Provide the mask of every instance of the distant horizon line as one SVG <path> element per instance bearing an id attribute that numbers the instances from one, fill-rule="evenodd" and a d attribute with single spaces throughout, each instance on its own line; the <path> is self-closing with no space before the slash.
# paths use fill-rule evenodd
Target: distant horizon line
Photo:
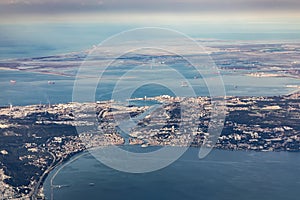
<path id="1" fill-rule="evenodd" d="M 59 13 L 54 15 L 38 13 L 39 14 L 0 14 L 0 24 L 36 23 L 56 23 L 60 22 L 65 23 L 135 23 L 158 24 L 165 23 L 178 24 L 187 23 L 196 24 L 200 23 L 215 24 L 222 23 L 226 24 L 235 23 L 240 23 L 273 24 L 300 24 L 300 11 L 254 11 L 252 12 L 203 12 L 199 13 L 187 12 L 181 12 L 177 13 L 173 12 L 148 12 L 144 13 L 138 12 L 115 12 L 93 13 L 71 13 L 63 14 Z"/>

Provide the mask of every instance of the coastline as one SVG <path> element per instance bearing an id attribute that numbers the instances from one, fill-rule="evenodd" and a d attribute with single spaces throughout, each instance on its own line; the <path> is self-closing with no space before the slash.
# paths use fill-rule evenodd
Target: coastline
<path id="1" fill-rule="evenodd" d="M 24 69 L 19 69 L 8 67 L 0 67 L 0 70 L 7 71 L 14 71 L 19 72 L 34 73 L 41 74 L 52 75 L 66 77 L 76 77 L 76 73 L 75 75 L 71 74 L 60 73 L 56 72 L 46 71 L 36 71 Z"/>
<path id="2" fill-rule="evenodd" d="M 18 132 L 23 132 L 29 130 L 35 133 L 34 128 L 50 128 L 49 132 L 45 131 L 41 136 L 49 139 L 42 143 L 38 140 L 39 136 L 35 135 L 30 146 L 23 149 L 29 157 L 31 150 L 35 148 L 33 141 L 39 145 L 45 144 L 44 148 L 45 152 L 54 152 L 56 159 L 47 168 L 39 178 L 36 185 L 34 185 L 31 199 L 37 199 L 38 191 L 44 184 L 44 182 L 52 171 L 81 155 L 77 153 L 88 152 L 96 148 L 97 149 L 102 148 L 109 145 L 124 144 L 123 138 L 119 135 L 113 135 L 115 123 L 110 116 L 116 114 L 122 115 L 138 116 L 149 108 L 144 106 L 140 107 L 133 106 L 128 107 L 117 104 L 113 105 L 106 101 L 94 103 L 82 103 L 56 104 L 49 106 L 45 105 L 17 106 L 13 108 L 3 108 L 0 110 L 1 120 L 8 126 L 1 131 L 6 134 L 6 130 L 11 129 Z M 299 139 L 298 135 L 299 125 L 296 117 L 298 114 L 297 110 L 298 104 L 297 100 L 300 94 L 296 93 L 289 96 L 263 97 L 228 97 L 228 122 L 226 132 L 219 138 L 219 142 L 214 146 L 206 146 L 221 150 L 266 151 L 300 151 L 298 148 Z M 208 97 L 186 98 L 181 98 L 164 95 L 164 96 L 151 97 L 146 100 L 157 100 L 166 103 L 165 108 L 170 115 L 171 121 L 167 129 L 153 129 L 152 134 L 144 134 L 149 132 L 145 129 L 143 131 L 144 123 L 149 123 L 141 118 L 140 125 L 141 130 L 135 132 L 131 137 L 139 139 L 141 141 L 131 141 L 131 145 L 142 145 L 146 142 L 138 143 L 142 141 L 147 141 L 147 146 L 181 146 L 185 141 L 185 135 L 178 132 L 179 130 L 171 127 L 177 122 L 178 100 L 185 104 L 191 101 L 196 101 L 198 106 L 201 105 L 201 110 L 190 108 L 204 117 L 211 109 Z M 77 133 L 73 132 L 76 126 L 90 126 L 83 111 L 87 111 L 92 108 L 96 111 L 99 122 L 98 126 L 107 134 L 100 135 L 96 134 Z M 205 130 L 205 125 L 209 118 L 202 117 L 199 122 L 200 128 L 194 135 L 192 147 L 197 148 L 202 146 L 203 139 L 208 138 L 209 135 L 201 130 Z M 91 143 L 91 148 L 81 141 L 98 141 L 98 143 Z M 64 133 L 56 133 L 58 128 L 66 128 Z M 283 125 L 270 123 L 270 119 L 275 120 L 275 119 Z M 159 116 L 154 116 L 157 123 L 161 123 Z M 288 113 L 290 117 L 285 117 L 284 111 Z M 25 134 L 24 139 L 32 137 Z M 150 112 L 147 119 L 152 118 Z M 76 115 L 79 119 L 73 120 Z M 101 135 L 107 137 L 101 139 Z M 35 166 L 40 166 L 39 162 Z"/>
<path id="3" fill-rule="evenodd" d="M 51 190 L 54 188 L 60 188 L 59 185 L 54 185 L 50 183 L 53 181 L 53 180 L 61 170 L 62 170 L 68 165 L 84 156 L 89 154 L 89 151 L 95 149 L 104 148 L 106 147 L 97 147 L 95 148 L 87 149 L 81 152 L 79 152 L 76 154 L 75 154 L 68 159 L 56 164 L 49 173 L 48 173 L 43 182 L 44 183 L 40 185 L 43 189 L 44 192 L 45 190 L 45 184 L 46 179 L 51 178 L 49 187 L 50 191 L 48 192 L 49 194 L 53 195 L 52 191 Z M 274 154 L 282 152 L 283 153 L 296 153 L 298 154 L 300 152 L 286 151 L 282 151 L 278 152 L 272 151 L 265 151 L 245 150 L 234 150 L 217 148 L 213 148 L 213 151 L 235 152 L 252 152 L 266 154 L 270 153 Z M 193 147 L 191 146 L 190 148 L 198 150 L 201 148 L 199 147 Z M 136 146 L 136 147 L 140 148 L 140 145 L 127 145 L 130 146 Z M 51 198 L 47 200 L 53 200 L 53 197 L 50 197 Z M 42 194 L 46 195 L 43 197 L 48 197 L 45 193 Z M 64 185 L 61 187 L 68 187 L 67 185 L 65 186 Z M 50 176 L 49 175 L 54 172 L 56 172 Z M 155 146 L 149 146 L 150 148 Z M 162 147 L 164 146 L 160 146 L 158 147 Z M 34 200 L 36 200 L 35 197 Z M 119 145 L 122 146 L 124 145 Z"/>
<path id="4" fill-rule="evenodd" d="M 53 166 L 49 167 L 49 169 L 44 173 L 42 181 L 36 187 L 36 189 L 34 193 L 31 197 L 32 200 L 37 200 L 38 198 L 36 197 L 38 192 L 42 189 L 44 191 L 44 184 L 49 175 L 56 170 L 58 170 L 62 167 L 76 160 L 82 156 L 88 153 L 88 150 L 86 150 L 84 151 L 78 152 L 64 160 L 61 160 Z M 44 192 L 43 194 L 41 195 L 45 196 Z M 50 188 L 52 186 L 51 184 Z"/>

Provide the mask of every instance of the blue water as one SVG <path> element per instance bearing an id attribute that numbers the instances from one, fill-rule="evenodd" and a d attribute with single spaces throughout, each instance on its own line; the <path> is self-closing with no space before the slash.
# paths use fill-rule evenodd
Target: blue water
<path id="1" fill-rule="evenodd" d="M 84 50 L 98 44 L 112 35 L 134 28 L 138 28 L 148 26 L 150 24 L 144 24 L 92 23 L 51 23 L 46 24 L 38 23 L 31 24 L 17 24 L 9 25 L 0 24 L 0 59 L 13 58 L 23 58 L 54 55 L 57 54 Z M 276 23 L 276 26 L 272 23 L 268 24 L 243 24 L 245 23 L 219 24 L 200 23 L 198 24 L 175 25 L 164 24 L 156 25 L 154 24 L 149 26 L 154 26 L 173 29 L 194 38 L 204 38 L 223 40 L 287 40 L 291 41 L 300 40 L 300 29 L 297 23 L 282 24 Z"/>
<path id="2" fill-rule="evenodd" d="M 99 24 L 79 24 L 73 23 L 65 24 L 61 23 L 45 24 L 40 24 L 36 24 L 4 25 L 0 25 L 0 60 L 12 58 L 28 58 L 53 55 L 70 52 L 85 50 L 113 35 L 132 28 L 143 27 L 143 24 L 107 24 L 103 23 Z M 45 103 L 62 103 L 72 101 L 72 94 L 74 78 L 26 72 L 6 71 L 0 70 L 0 106 L 11 104 L 16 105 L 23 105 Z M 162 26 L 180 31 L 194 38 L 213 38 L 221 40 L 287 40 L 292 41 L 300 39 L 299 30 L 293 26 L 286 26 L 284 30 L 281 26 L 266 25 L 248 26 L 241 24 L 222 26 L 214 24 L 200 24 L 196 26 L 194 25 L 166 25 Z M 233 76 L 229 74 L 224 74 L 223 78 L 225 85 L 227 95 L 265 95 L 269 96 L 290 93 L 293 89 L 284 87 L 287 85 L 299 85 L 299 80 L 288 78 L 260 78 L 240 76 Z M 170 94 L 170 91 L 150 85 L 144 87 L 135 93 L 136 97 L 153 96 L 164 94 Z M 110 99 L 114 84 L 108 81 L 102 87 L 97 89 L 96 100 L 105 100 Z M 188 79 L 193 86 L 197 95 L 209 95 L 206 85 L 201 79 L 194 80 Z M 48 80 L 55 81 L 56 85 L 47 85 Z M 9 83 L 12 80 L 17 80 L 17 84 L 13 85 Z M 190 73 L 187 69 L 182 71 Z"/>
<path id="3" fill-rule="evenodd" d="M 180 159 L 171 165 L 158 171 L 144 174 L 132 174 L 120 172 L 107 167 L 88 154 L 69 164 L 60 171 L 53 181 L 53 185 L 67 185 L 68 187 L 53 190 L 53 196 L 55 200 L 71 200 L 93 199 L 114 200 L 125 199 L 123 200 L 139 199 L 150 200 L 157 199 L 190 200 L 194 199 L 215 200 L 251 200 L 255 199 L 260 200 L 296 200 L 300 194 L 299 188 L 300 186 L 300 158 L 297 153 L 279 152 L 254 152 L 214 150 L 205 158 L 200 161 L 197 157 L 198 149 L 194 148 L 190 148 Z M 45 192 L 48 198 L 50 198 L 50 179 L 54 173 L 52 172 L 47 179 L 45 183 Z M 136 151 L 142 151 L 140 147 L 134 146 Z M 89 183 L 94 183 L 94 186 L 90 186 Z"/>
<path id="4" fill-rule="evenodd" d="M 2 70 L 0 77 L 0 86 L 1 90 L 0 97 L 0 106 L 16 105 L 45 104 L 52 103 L 50 104 L 71 102 L 74 82 L 74 78 L 54 75 L 14 71 L 6 71 Z M 300 80 L 289 78 L 276 78 L 272 77 L 260 78 L 238 75 L 223 75 L 223 79 L 227 95 L 246 96 L 266 96 L 283 95 L 289 93 L 296 89 L 286 87 L 286 85 L 300 85 Z M 157 96 L 166 94 L 170 95 L 174 94 L 169 89 L 153 84 L 143 86 L 134 92 L 132 97 Z M 111 99 L 111 95 L 115 85 L 108 81 L 98 87 L 95 100 L 107 100 Z M 209 94 L 205 83 L 200 79 L 188 79 L 192 85 L 197 95 L 204 96 L 208 96 Z M 56 81 L 54 85 L 49 85 L 48 80 Z M 180 87 L 180 82 L 176 82 L 179 90 L 186 90 Z M 13 79 L 18 81 L 14 85 L 9 82 Z M 87 90 L 91 89 L 88 83 L 84 86 Z"/>
<path id="5" fill-rule="evenodd" d="M 44 56 L 55 55 L 61 53 L 80 51 L 90 48 L 94 45 L 98 44 L 102 41 L 110 36 L 134 27 L 135 26 L 116 24 L 118 25 L 100 24 L 61 24 L 40 24 L 0 25 L 0 59 L 15 58 L 24 58 Z"/>
<path id="6" fill-rule="evenodd" d="M 205 160 L 198 160 L 197 155 L 198 149 L 190 148 L 182 158 L 167 168 L 147 174 L 129 174 L 116 171 L 103 165 L 89 155 L 84 156 L 69 165 L 61 171 L 55 179 L 55 184 L 69 185 L 71 186 L 54 191 L 54 200 L 101 199 L 107 200 L 120 199 L 128 200 L 135 199 L 174 199 L 183 200 L 187 199 L 224 200 L 240 199 L 247 200 L 259 199 L 268 200 L 293 200 L 300 196 L 299 188 L 300 184 L 299 168 L 300 158 L 298 154 L 284 152 L 280 153 L 236 152 L 214 150 Z M 133 25 L 119 24 L 77 24 L 50 24 L 0 25 L 0 59 L 30 58 L 84 50 L 123 30 L 144 26 L 140 24 Z M 72 91 L 75 78 L 26 72 L 6 71 L 0 70 L 0 105 L 23 105 L 45 103 L 62 103 L 72 101 Z M 222 40 L 285 40 L 294 41 L 300 39 L 299 27 L 280 25 L 276 24 L 276 26 L 271 24 L 255 26 L 247 24 L 220 25 L 216 24 L 170 25 L 162 26 L 175 29 L 195 38 L 212 38 Z M 284 85 L 300 85 L 299 80 L 288 78 L 259 78 L 236 75 L 224 74 L 223 78 L 227 95 L 266 95 L 270 96 L 289 93 L 293 90 Z M 134 92 L 134 97 L 154 96 L 171 93 L 168 89 L 152 85 L 148 85 Z M 114 85 L 107 81 L 103 87 L 97 89 L 96 100 L 109 99 Z M 201 79 L 190 80 L 198 95 L 208 95 L 207 88 Z M 46 181 L 45 189 L 48 199 L 50 196 L 49 178 L 51 178 L 52 172 Z M 10 84 L 10 80 L 18 80 L 16 85 Z M 56 81 L 54 85 L 48 85 L 48 80 Z M 94 186 L 88 185 L 95 182 Z"/>

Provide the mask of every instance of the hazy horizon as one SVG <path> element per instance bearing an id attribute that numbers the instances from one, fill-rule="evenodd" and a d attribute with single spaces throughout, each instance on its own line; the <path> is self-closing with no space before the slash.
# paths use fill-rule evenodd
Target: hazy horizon
<path id="1" fill-rule="evenodd" d="M 76 0 L 68 0 L 61 2 L 57 0 L 2 0 L 0 3 L 0 24 L 6 24 L 44 22 L 78 22 L 82 23 L 91 22 L 122 23 L 160 24 L 201 23 L 221 23 L 228 24 L 245 22 L 244 23 L 272 24 L 281 23 L 299 25 L 300 13 L 299 15 L 300 1 L 294 0 L 279 1 L 273 0 L 233 0 L 229 1 L 213 0 L 165 0 L 161 1 L 155 0 L 150 1 L 126 0 L 120 1 L 112 0 L 108 1 L 102 0 L 92 0 L 88 1 Z"/>

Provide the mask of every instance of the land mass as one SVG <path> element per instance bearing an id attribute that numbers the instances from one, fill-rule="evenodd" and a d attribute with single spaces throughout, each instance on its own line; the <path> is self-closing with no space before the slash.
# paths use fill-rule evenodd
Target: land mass
<path id="1" fill-rule="evenodd" d="M 263 42 L 252 42 L 238 41 L 236 44 L 231 41 L 213 40 L 210 41 L 198 39 L 197 42 L 204 46 L 206 52 L 213 60 L 220 71 L 236 75 L 246 75 L 258 77 L 286 77 L 299 79 L 300 75 L 300 63 L 299 58 L 300 46 L 300 42 Z M 94 49 L 89 49 L 84 51 L 57 55 L 29 58 L 8 59 L 0 61 L 0 70 L 15 70 L 27 72 L 32 72 L 59 75 L 59 76 L 76 77 L 78 69 L 82 63 Z M 112 58 L 110 52 L 116 49 L 109 49 L 92 59 L 100 63 L 104 60 L 109 59 L 115 60 L 114 61 L 112 70 L 118 71 L 121 65 L 123 70 L 127 67 L 141 65 L 147 63 L 151 63 L 158 66 L 163 64 L 170 65 L 175 64 L 188 65 L 185 59 L 196 58 L 200 57 L 192 49 L 188 51 L 182 52 L 182 56 L 172 54 L 165 52 L 148 51 L 144 53 L 129 53 L 117 58 Z M 186 45 L 185 43 L 178 43 L 176 40 L 176 45 L 170 45 L 170 51 L 175 50 L 174 52 Z"/>
<path id="2" fill-rule="evenodd" d="M 210 135 L 209 128 L 212 119 L 212 108 L 211 97 L 173 97 L 165 95 L 161 96 L 131 100 L 129 105 L 111 101 L 105 101 L 89 103 L 72 103 L 49 105 L 37 105 L 6 107 L 0 108 L 0 196 L 4 199 L 43 199 L 43 182 L 49 172 L 57 165 L 78 153 L 94 147 L 114 145 L 169 146 L 187 146 L 199 147 L 203 146 L 229 150 L 278 151 L 300 151 L 300 126 L 299 122 L 300 114 L 300 92 L 288 95 L 269 97 L 226 97 L 225 117 L 223 130 L 214 143 L 215 135 Z M 182 120 L 182 110 L 180 109 L 188 105 L 188 111 L 191 117 L 184 121 L 185 125 L 193 124 L 194 128 L 187 132 L 182 132 L 181 128 Z M 134 119 L 136 126 L 128 128 L 129 135 L 123 133 L 127 126 L 122 126 L 122 121 L 125 122 L 130 118 Z M 151 106 L 147 105 L 147 101 L 156 102 L 161 105 L 150 112 Z M 144 104 L 136 104 L 135 101 L 144 101 Z"/>

